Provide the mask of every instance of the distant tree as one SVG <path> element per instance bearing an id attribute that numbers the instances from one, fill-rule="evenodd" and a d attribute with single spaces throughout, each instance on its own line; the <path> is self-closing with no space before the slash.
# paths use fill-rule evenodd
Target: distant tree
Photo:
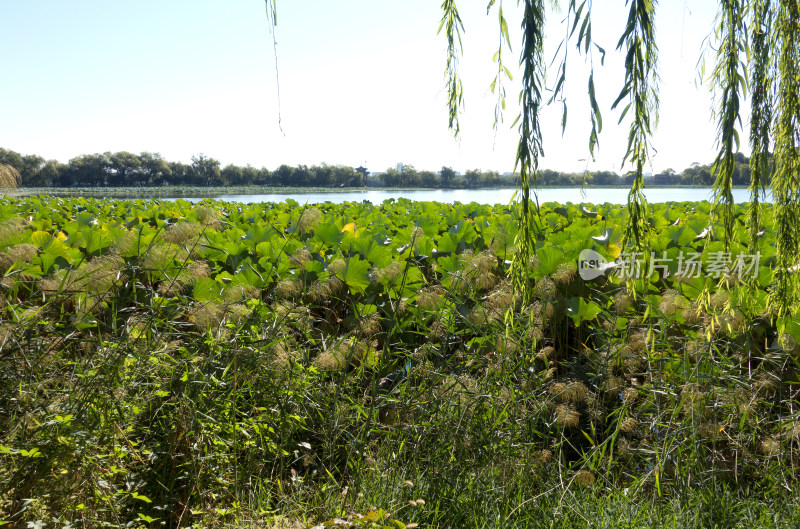
<path id="1" fill-rule="evenodd" d="M 394 168 L 389 168 L 385 172 L 380 174 L 379 178 L 386 186 L 391 187 L 397 186 L 401 185 L 402 174 Z"/>
<path id="2" fill-rule="evenodd" d="M 233 186 L 242 185 L 243 177 L 243 173 L 241 168 L 232 164 L 229 164 L 222 169 L 220 174 L 223 185 L 229 186 L 229 185 Z"/>
<path id="3" fill-rule="evenodd" d="M 176 185 L 191 185 L 195 182 L 192 181 L 192 170 L 190 166 L 181 162 L 169 162 L 168 164 L 171 174 L 171 178 L 170 183 Z"/>
<path id="4" fill-rule="evenodd" d="M 274 183 L 283 186 L 289 186 L 293 184 L 293 176 L 295 169 L 287 165 L 283 164 L 274 172 Z"/>
<path id="5" fill-rule="evenodd" d="M 593 183 L 597 185 L 613 185 L 619 183 L 619 175 L 614 172 L 608 171 L 599 171 L 593 173 Z"/>
<path id="6" fill-rule="evenodd" d="M 26 155 L 21 158 L 22 165 L 16 168 L 19 170 L 22 180 L 22 185 L 30 185 L 26 183 L 34 180 L 37 174 L 45 164 L 45 160 L 41 156 L 33 155 Z"/>
<path id="7" fill-rule="evenodd" d="M 258 186 L 259 185 L 267 186 L 276 184 L 276 174 L 263 167 L 257 171 L 257 176 L 255 182 Z"/>
<path id="8" fill-rule="evenodd" d="M 555 171 L 549 169 L 541 170 L 539 177 L 539 181 L 542 185 L 547 186 L 557 185 L 559 181 L 559 174 Z"/>
<path id="9" fill-rule="evenodd" d="M 421 186 L 421 181 L 420 176 L 418 172 L 413 165 L 409 164 L 404 164 L 401 171 L 401 185 L 405 187 L 417 187 Z"/>
<path id="10" fill-rule="evenodd" d="M 97 186 L 104 185 L 109 175 L 110 163 L 108 153 L 100 154 L 84 155 L 71 159 L 68 164 L 68 169 L 61 176 L 59 185 L 64 186 L 69 186 L 75 184 L 85 186 Z"/>
<path id="11" fill-rule="evenodd" d="M 141 161 L 138 156 L 129 152 L 123 151 L 111 154 L 107 153 L 105 155 L 108 161 L 107 178 L 108 184 L 114 186 L 123 186 L 138 185 L 142 184 L 140 171 L 141 165 Z"/>
<path id="12" fill-rule="evenodd" d="M 334 177 L 334 168 L 323 163 L 321 166 L 312 166 L 310 169 L 310 176 L 306 182 L 300 182 L 296 174 L 295 179 L 296 185 L 311 185 L 324 187 L 333 185 Z"/>
<path id="13" fill-rule="evenodd" d="M 197 185 L 210 186 L 217 186 L 222 184 L 220 170 L 220 162 L 201 153 L 192 157 L 191 172 L 193 180 Z"/>
<path id="14" fill-rule="evenodd" d="M 55 160 L 48 160 L 35 176 L 34 180 L 27 185 L 38 187 L 41 186 L 56 186 L 60 182 L 61 174 L 67 173 L 67 166 Z"/>
<path id="15" fill-rule="evenodd" d="M 164 160 L 160 154 L 156 153 L 143 152 L 139 155 L 140 163 L 140 167 L 139 171 L 141 175 L 142 182 L 146 185 L 162 185 L 170 181 L 172 174 L 172 170 L 169 164 Z"/>
<path id="16" fill-rule="evenodd" d="M 482 185 L 489 186 L 489 187 L 496 186 L 500 183 L 501 178 L 500 174 L 496 171 L 486 171 L 483 175 L 482 181 Z"/>
<path id="17" fill-rule="evenodd" d="M 473 169 L 465 172 L 464 177 L 464 182 L 467 187 L 473 188 L 478 186 L 481 180 L 481 173 L 479 169 Z"/>
<path id="18" fill-rule="evenodd" d="M 456 178 L 456 173 L 453 169 L 449 167 L 443 166 L 439 172 L 441 187 L 447 188 L 450 187 Z"/>
<path id="19" fill-rule="evenodd" d="M 363 181 L 363 175 L 351 167 L 342 165 L 333 166 L 331 173 L 331 184 L 339 186 L 350 187 L 361 186 Z"/>
<path id="20" fill-rule="evenodd" d="M 307 165 L 300 164 L 294 169 L 291 181 L 286 184 L 292 186 L 307 186 L 311 184 L 313 179 L 313 173 Z"/>
<path id="21" fill-rule="evenodd" d="M 437 176 L 435 172 L 429 171 L 421 171 L 419 174 L 419 181 L 422 186 L 428 188 L 433 188 L 437 186 Z"/>
<path id="22" fill-rule="evenodd" d="M 249 164 L 241 169 L 242 173 L 242 185 L 253 185 L 257 183 L 259 173 L 257 169 L 256 169 Z"/>
<path id="23" fill-rule="evenodd" d="M 22 158 L 20 154 L 14 151 L 0 148 L 0 164 L 5 164 L 13 167 L 18 169 L 22 162 Z"/>

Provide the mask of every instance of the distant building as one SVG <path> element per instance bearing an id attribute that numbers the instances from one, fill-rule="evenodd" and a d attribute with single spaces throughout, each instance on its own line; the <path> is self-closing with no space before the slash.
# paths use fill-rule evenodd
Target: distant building
<path id="1" fill-rule="evenodd" d="M 369 172 L 367 168 L 362 166 L 360 166 L 354 170 L 361 175 L 361 181 L 362 185 L 366 186 L 367 184 Z"/>
<path id="2" fill-rule="evenodd" d="M 670 183 L 670 175 L 665 173 L 660 173 L 653 176 L 653 184 L 656 185 L 669 185 Z"/>
<path id="3" fill-rule="evenodd" d="M 397 162 L 396 168 L 398 172 L 402 172 L 403 171 L 404 163 L 400 162 L 398 164 Z"/>
<path id="4" fill-rule="evenodd" d="M 621 179 L 622 185 L 632 185 L 634 181 L 635 177 L 635 172 L 632 171 L 625 174 Z M 649 180 L 654 178 L 652 172 L 642 173 L 643 180 Z"/>

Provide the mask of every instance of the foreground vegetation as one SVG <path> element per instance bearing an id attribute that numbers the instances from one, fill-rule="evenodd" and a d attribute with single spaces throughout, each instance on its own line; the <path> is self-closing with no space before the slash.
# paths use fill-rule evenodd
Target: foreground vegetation
<path id="1" fill-rule="evenodd" d="M 621 205 L 542 205 L 536 255 L 528 268 L 536 298 L 525 306 L 513 292 L 507 278 L 518 223 L 516 207 L 394 201 L 337 205 L 200 203 L 28 197 L 0 200 L 0 255 L 2 306 L 0 345 L 0 521 L 23 527 L 149 527 L 296 527 L 335 521 L 341 526 L 464 526 L 631 527 L 796 527 L 800 521 L 797 486 L 800 440 L 797 313 L 778 323 L 768 303 L 775 260 L 775 235 L 767 228 L 761 238 L 758 266 L 735 269 L 735 256 L 748 254 L 744 246 L 708 239 L 708 203 L 655 204 L 646 222 L 659 269 L 625 280 L 613 270 L 591 281 L 576 274 L 577 254 L 589 247 L 611 261 L 619 257 L 626 211 Z M 680 258 L 699 253 L 702 270 L 693 278 Z M 744 207 L 736 207 L 736 238 L 745 242 Z M 765 207 L 764 226 L 772 226 L 773 209 Z M 721 268 L 721 252 L 733 255 Z"/>

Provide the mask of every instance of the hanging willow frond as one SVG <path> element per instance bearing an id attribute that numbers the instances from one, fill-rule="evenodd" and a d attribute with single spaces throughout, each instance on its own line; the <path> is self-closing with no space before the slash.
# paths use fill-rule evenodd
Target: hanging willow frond
<path id="1" fill-rule="evenodd" d="M 522 89 L 520 97 L 522 109 L 518 119 L 520 136 L 518 145 L 515 166 L 520 170 L 521 204 L 518 233 L 516 239 L 516 250 L 511 269 L 511 274 L 515 290 L 521 294 L 525 303 L 531 302 L 532 290 L 529 279 L 528 268 L 535 251 L 534 232 L 536 228 L 534 209 L 538 210 L 538 203 L 531 199 L 531 187 L 536 185 L 538 178 L 538 160 L 543 153 L 542 138 L 539 119 L 542 105 L 542 94 L 545 75 L 543 53 L 545 12 L 542 0 L 524 0 L 522 27 L 523 36 L 521 62 L 523 68 Z"/>
<path id="2" fill-rule="evenodd" d="M 780 0 L 777 21 L 779 53 L 778 65 L 779 75 L 779 90 L 776 111 L 777 128 L 776 137 L 776 171 L 772 181 L 776 238 L 777 261 L 775 274 L 776 288 L 774 295 L 779 317 L 790 315 L 797 297 L 796 276 L 790 270 L 797 262 L 800 239 L 800 151 L 800 128 L 800 68 L 796 59 L 800 56 L 800 9 L 797 0 Z"/>
<path id="3" fill-rule="evenodd" d="M 745 67 L 739 56 L 747 56 L 747 40 L 743 0 L 720 0 L 720 8 L 717 18 L 718 23 L 716 31 L 718 42 L 716 62 L 712 75 L 712 85 L 719 105 L 715 112 L 718 123 L 718 153 L 712 166 L 712 173 L 717 174 L 713 187 L 715 216 L 722 218 L 723 240 L 727 252 L 734 237 L 734 202 L 732 188 L 735 165 L 734 154 L 739 151 L 740 143 L 737 125 L 741 129 L 740 100 L 746 97 L 747 84 L 745 77 Z"/>
<path id="4" fill-rule="evenodd" d="M 270 32 L 273 42 L 273 51 L 275 62 L 275 66 L 277 98 L 278 128 L 283 132 L 281 121 L 280 83 L 280 78 L 278 64 L 277 41 L 275 33 L 277 22 L 277 11 L 276 6 L 277 0 L 265 0 L 266 10 L 270 26 Z"/>
<path id="5" fill-rule="evenodd" d="M 622 163 L 630 160 L 635 167 L 634 180 L 628 196 L 627 205 L 629 215 L 622 246 L 628 246 L 632 240 L 637 248 L 641 246 L 647 230 L 646 217 L 646 201 L 642 192 L 644 167 L 649 158 L 650 138 L 658 117 L 658 80 L 657 63 L 658 51 L 655 38 L 655 31 L 653 18 L 656 0 L 627 0 L 630 7 L 626 28 L 617 45 L 618 50 L 624 46 L 627 50 L 625 62 L 626 72 L 624 86 L 612 106 L 613 111 L 623 99 L 629 101 L 621 114 L 619 122 L 623 120 L 629 111 L 633 111 L 628 139 L 627 150 Z"/>
<path id="6" fill-rule="evenodd" d="M 22 181 L 21 176 L 18 170 L 12 166 L 7 164 L 0 164 L 0 189 L 7 190 L 16 188 L 20 186 Z"/>
<path id="7" fill-rule="evenodd" d="M 562 116 L 561 123 L 562 135 L 564 134 L 567 122 L 567 103 L 564 95 L 566 80 L 566 66 L 568 57 L 569 41 L 580 26 L 577 38 L 576 46 L 579 52 L 587 55 L 590 63 L 590 72 L 588 80 L 588 92 L 590 107 L 590 115 L 591 129 L 589 137 L 589 151 L 591 158 L 595 160 L 595 151 L 599 143 L 599 134 L 602 130 L 602 115 L 595 94 L 593 53 L 595 48 L 601 53 L 601 66 L 605 58 L 605 50 L 592 40 L 592 0 L 584 0 L 578 5 L 576 0 L 570 0 L 566 18 L 566 34 L 559 46 L 556 55 L 563 50 L 563 54 L 557 72 L 556 83 L 548 103 L 551 104 L 558 99 L 562 106 Z"/>
<path id="8" fill-rule="evenodd" d="M 494 119 L 493 128 L 495 132 L 498 130 L 499 124 L 503 122 L 503 116 L 506 106 L 506 93 L 504 80 L 512 81 L 513 77 L 508 67 L 506 67 L 503 61 L 503 53 L 504 47 L 510 51 L 512 50 L 508 28 L 508 24 L 503 12 L 502 1 L 490 0 L 487 9 L 487 15 L 497 2 L 498 6 L 499 40 L 498 48 L 493 57 L 493 61 L 497 64 L 497 72 L 490 85 L 490 90 L 493 94 L 497 94 L 497 99 L 494 112 Z"/>
<path id="9" fill-rule="evenodd" d="M 449 127 L 456 138 L 460 130 L 458 114 L 463 107 L 463 88 L 458 69 L 459 59 L 463 49 L 461 38 L 461 33 L 464 28 L 454 0 L 443 0 L 442 7 L 443 15 L 437 33 L 438 35 L 444 28 L 447 41 L 447 59 L 445 71 L 445 77 L 447 86 L 449 117 Z"/>
<path id="10" fill-rule="evenodd" d="M 772 73 L 774 69 L 772 64 L 770 40 L 773 28 L 772 0 L 755 0 L 752 12 L 751 27 L 751 59 L 750 68 L 751 90 L 751 109 L 750 140 L 751 150 L 750 167 L 751 171 L 750 198 L 748 209 L 749 249 L 752 254 L 758 250 L 758 234 L 761 229 L 762 220 L 760 199 L 765 194 L 765 184 L 769 169 L 770 127 L 771 129 L 774 86 Z"/>

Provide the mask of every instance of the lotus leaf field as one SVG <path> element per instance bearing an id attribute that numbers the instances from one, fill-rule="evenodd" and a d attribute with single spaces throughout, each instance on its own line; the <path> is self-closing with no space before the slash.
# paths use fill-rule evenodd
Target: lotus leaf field
<path id="1" fill-rule="evenodd" d="M 623 510 L 634 528 L 665 515 L 676 526 L 790 526 L 798 524 L 796 492 L 800 443 L 798 388 L 800 327 L 795 314 L 778 319 L 770 297 L 775 257 L 775 236 L 767 227 L 756 249 L 747 247 L 746 206 L 736 208 L 738 239 L 729 249 L 713 238 L 714 221 L 708 202 L 650 204 L 647 251 L 636 255 L 621 249 L 627 209 L 618 205 L 541 205 L 536 256 L 528 267 L 534 300 L 524 304 L 507 279 L 517 231 L 517 206 L 395 201 L 304 206 L 295 202 L 255 204 L 30 196 L 0 199 L 0 524 L 58 527 L 309 527 L 315 524 L 373 527 L 586 526 L 587 519 L 614 528 Z M 588 248 L 610 264 L 593 279 L 581 278 L 579 256 Z M 765 206 L 764 226 L 772 226 L 772 210 Z"/>

